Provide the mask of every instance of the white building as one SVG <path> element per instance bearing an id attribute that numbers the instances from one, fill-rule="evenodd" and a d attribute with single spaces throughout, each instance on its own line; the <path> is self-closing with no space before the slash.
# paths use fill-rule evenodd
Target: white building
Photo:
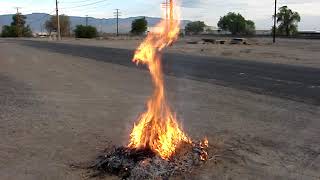
<path id="1" fill-rule="evenodd" d="M 272 30 L 256 30 L 255 33 L 257 35 L 271 35 L 272 34 Z"/>
<path id="2" fill-rule="evenodd" d="M 203 34 L 207 34 L 220 35 L 230 35 L 231 33 L 231 32 L 223 30 L 217 27 L 211 26 L 206 26 L 204 29 L 204 30 Z"/>

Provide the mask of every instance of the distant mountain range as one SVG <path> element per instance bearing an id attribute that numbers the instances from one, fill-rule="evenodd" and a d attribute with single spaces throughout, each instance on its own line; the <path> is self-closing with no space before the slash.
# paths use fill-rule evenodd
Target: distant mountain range
<path id="1" fill-rule="evenodd" d="M 27 14 L 26 24 L 29 24 L 33 32 L 41 32 L 41 31 L 45 32 L 44 24 L 46 20 L 50 18 L 50 14 L 40 13 L 33 13 L 31 14 Z M 88 17 L 88 24 L 92 26 L 94 26 L 100 31 L 108 33 L 112 33 L 116 32 L 116 20 L 115 18 L 105 19 L 99 19 L 91 17 Z M 131 25 L 132 21 L 142 17 L 130 17 L 128 18 L 120 18 L 119 21 L 119 27 L 120 33 L 126 33 L 130 31 L 131 29 Z M 76 25 L 85 25 L 86 21 L 86 17 L 70 16 L 71 25 L 71 29 L 74 29 Z M 8 14 L 10 15 L 0 15 L 0 26 L 8 25 L 12 22 L 12 18 L 13 14 Z M 148 26 L 153 26 L 157 24 L 161 19 L 160 18 L 150 17 L 145 17 L 148 22 Z M 183 28 L 185 27 L 187 23 L 192 22 L 187 20 L 183 20 L 181 23 L 181 27 Z"/>

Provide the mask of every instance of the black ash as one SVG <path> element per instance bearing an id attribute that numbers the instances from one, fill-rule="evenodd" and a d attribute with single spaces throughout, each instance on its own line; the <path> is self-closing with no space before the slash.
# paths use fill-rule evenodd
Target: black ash
<path id="1" fill-rule="evenodd" d="M 102 155 L 98 156 L 94 164 L 89 168 L 93 170 L 92 176 L 103 176 L 107 174 L 114 175 L 118 176 L 123 179 L 167 179 L 172 176 L 178 176 L 186 172 L 191 172 L 193 168 L 202 164 L 207 160 L 207 152 L 208 146 L 203 146 L 202 142 L 190 144 L 186 143 L 180 145 L 176 152 L 169 160 L 165 160 L 149 149 L 134 149 L 126 147 L 122 147 L 114 148 L 112 150 L 104 152 Z"/>

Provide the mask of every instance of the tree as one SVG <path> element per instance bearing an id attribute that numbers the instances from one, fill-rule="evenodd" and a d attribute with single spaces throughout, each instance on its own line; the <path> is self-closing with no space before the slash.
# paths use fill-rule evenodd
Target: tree
<path id="1" fill-rule="evenodd" d="M 255 23 L 253 21 L 249 20 L 247 20 L 246 23 L 246 28 L 245 32 L 248 36 L 249 35 L 255 34 Z"/>
<path id="2" fill-rule="evenodd" d="M 218 27 L 222 29 L 223 30 L 230 31 L 233 35 L 240 34 L 250 34 L 254 33 L 255 29 L 255 24 L 254 22 L 250 20 L 246 20 L 241 14 L 237 14 L 233 12 L 229 12 L 228 14 L 220 18 L 219 22 L 218 23 Z"/>
<path id="3" fill-rule="evenodd" d="M 17 30 L 15 26 L 8 26 L 6 25 L 2 27 L 2 31 L 1 36 L 4 37 L 17 37 Z"/>
<path id="4" fill-rule="evenodd" d="M 22 36 L 26 37 L 30 37 L 32 34 L 32 32 L 29 26 L 25 26 L 26 21 L 26 16 L 25 16 L 20 13 L 18 13 L 12 16 L 12 22 L 10 26 L 4 26 L 2 30 L 2 37 L 22 37 Z"/>
<path id="5" fill-rule="evenodd" d="M 286 6 L 284 6 L 279 8 L 279 11 L 276 16 L 277 18 L 277 23 L 281 23 L 280 24 L 278 27 L 278 33 L 288 36 L 295 34 L 298 30 L 298 22 L 302 21 L 301 20 L 301 18 L 298 12 L 295 12 L 290 9 Z"/>
<path id="6" fill-rule="evenodd" d="M 138 35 L 140 35 L 146 32 L 147 30 L 148 23 L 145 17 L 142 18 L 138 19 L 137 19 L 132 22 L 131 29 L 131 33 Z"/>
<path id="7" fill-rule="evenodd" d="M 18 13 L 12 16 L 12 18 L 13 22 L 12 20 L 11 26 L 24 26 L 25 24 L 26 16 L 25 16 L 20 13 Z"/>
<path id="8" fill-rule="evenodd" d="M 47 31 L 50 36 L 53 31 L 57 31 L 56 25 L 54 23 L 52 17 L 51 17 L 49 21 L 48 19 L 45 23 L 45 28 Z"/>
<path id="9" fill-rule="evenodd" d="M 90 26 L 77 25 L 75 31 L 74 29 L 75 35 L 78 38 L 93 38 L 97 37 L 98 33 L 96 27 Z"/>
<path id="10" fill-rule="evenodd" d="M 70 34 L 70 20 L 69 16 L 65 15 L 59 15 L 60 27 L 60 31 L 62 36 L 69 36 Z M 45 22 L 45 27 L 48 33 L 50 34 L 55 31 L 56 33 L 57 31 L 57 16 L 51 16 L 50 19 Z"/>
<path id="11" fill-rule="evenodd" d="M 206 26 L 204 22 L 200 21 L 194 21 L 196 22 L 191 22 L 186 25 L 185 30 L 187 34 L 198 34 L 204 31 L 204 29 Z"/>

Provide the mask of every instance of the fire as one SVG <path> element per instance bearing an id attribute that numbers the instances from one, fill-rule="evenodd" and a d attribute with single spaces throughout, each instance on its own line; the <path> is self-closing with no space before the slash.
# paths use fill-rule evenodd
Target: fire
<path id="1" fill-rule="evenodd" d="M 184 133 L 177 120 L 167 103 L 165 92 L 163 74 L 161 64 L 161 53 L 165 47 L 167 47 L 177 40 L 180 30 L 179 10 L 176 3 L 172 0 L 170 0 L 170 14 L 169 19 L 162 20 L 156 27 L 160 31 L 149 33 L 145 40 L 138 48 L 134 56 L 133 61 L 138 65 L 139 63 L 146 64 L 152 77 L 154 87 L 154 91 L 147 103 L 147 111 L 140 116 L 138 120 L 138 124 L 135 125 L 130 135 L 131 138 L 128 146 L 132 148 L 149 148 L 160 155 L 164 159 L 169 159 L 176 149 L 179 144 L 183 142 L 192 143 L 189 137 Z"/>
<path id="2" fill-rule="evenodd" d="M 206 161 L 208 158 L 208 154 L 206 150 L 209 146 L 209 142 L 207 138 L 204 139 L 204 140 L 200 142 L 201 153 L 200 154 L 200 158 L 202 161 Z"/>

